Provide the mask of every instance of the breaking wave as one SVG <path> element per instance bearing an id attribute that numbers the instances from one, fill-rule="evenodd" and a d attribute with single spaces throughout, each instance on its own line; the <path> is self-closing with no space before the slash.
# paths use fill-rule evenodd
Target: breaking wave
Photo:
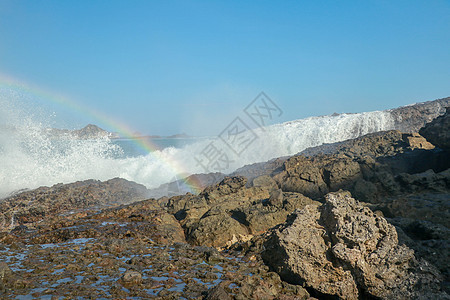
<path id="1" fill-rule="evenodd" d="M 108 139 L 84 140 L 55 140 L 43 133 L 44 125 L 25 116 L 15 113 L 13 108 L 3 103 L 0 113 L 0 198 L 20 190 L 90 179 L 106 180 L 117 176 L 143 184 L 149 188 L 155 188 L 162 184 L 173 180 L 174 176 L 218 171 L 229 173 L 244 165 L 268 160 L 277 157 L 295 154 L 307 148 L 327 143 L 337 142 L 374 132 L 393 128 L 393 122 L 389 112 L 383 111 L 315 117 L 298 120 L 247 131 L 238 136 L 221 134 L 219 138 L 200 139 L 193 143 L 180 147 L 170 147 L 145 155 L 128 156 L 120 145 Z"/>

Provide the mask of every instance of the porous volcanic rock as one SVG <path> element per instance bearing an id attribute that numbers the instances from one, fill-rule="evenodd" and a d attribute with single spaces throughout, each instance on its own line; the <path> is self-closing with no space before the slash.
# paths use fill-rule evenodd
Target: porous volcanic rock
<path id="1" fill-rule="evenodd" d="M 327 194 L 325 203 L 321 206 L 307 206 L 302 210 L 297 210 L 285 224 L 271 230 L 264 244 L 265 249 L 262 253 L 263 260 L 286 281 L 290 283 L 303 285 L 309 288 L 313 296 L 336 296 L 342 299 L 359 299 L 359 297 L 373 297 L 385 299 L 409 299 L 413 298 L 436 299 L 449 296 L 440 290 L 441 275 L 437 269 L 425 261 L 416 259 L 413 251 L 404 245 L 399 245 L 395 227 L 344 192 Z"/>

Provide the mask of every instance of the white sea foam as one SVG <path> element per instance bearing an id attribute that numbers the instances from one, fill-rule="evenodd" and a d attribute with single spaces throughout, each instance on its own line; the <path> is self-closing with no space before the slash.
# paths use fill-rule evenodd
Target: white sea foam
<path id="1" fill-rule="evenodd" d="M 182 148 L 171 147 L 146 155 L 124 158 L 119 147 L 107 139 L 101 140 L 76 140 L 54 141 L 42 133 L 43 125 L 25 117 L 16 115 L 3 106 L 0 115 L 3 126 L 0 131 L 0 198 L 18 190 L 35 188 L 43 185 L 48 186 L 58 183 L 67 183 L 79 180 L 91 179 L 106 180 L 117 176 L 143 184 L 152 189 L 170 181 L 180 172 L 187 174 L 221 171 L 225 173 L 230 172 L 246 164 L 264 161 L 277 157 L 295 154 L 308 147 L 345 140 L 376 131 L 392 129 L 393 125 L 389 112 L 371 112 L 356 114 L 344 114 L 332 116 L 313 117 L 270 126 L 263 129 L 259 128 L 253 131 L 257 137 L 244 149 L 240 147 L 238 156 L 220 139 L 203 139 Z M 223 158 L 205 169 L 198 163 L 199 159 L 205 166 L 207 161 L 205 154 L 207 151 L 212 159 L 214 152 L 211 143 L 220 154 L 214 158 Z M 254 137 L 253 133 L 247 132 L 247 137 Z M 228 156 L 228 162 L 222 159 Z M 8 124 L 9 130 L 4 125 Z M 217 170 L 217 166 L 223 169 Z"/>

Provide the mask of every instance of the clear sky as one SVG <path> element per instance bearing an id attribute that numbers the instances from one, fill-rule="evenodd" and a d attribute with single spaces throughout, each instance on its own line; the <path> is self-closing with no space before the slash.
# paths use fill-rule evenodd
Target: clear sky
<path id="1" fill-rule="evenodd" d="M 380 110 L 450 96 L 450 1 L 391 1 L 92 1 L 0 0 L 0 73 L 55 93 L 65 95 L 74 101 L 122 122 L 143 133 L 164 135 L 181 132 L 197 135 L 217 135 L 261 91 L 265 91 L 284 112 L 279 121 L 286 121 L 315 115 Z M 76 126 L 102 122 L 44 99 L 38 99 L 39 104 L 56 113 L 57 118 L 72 120 Z"/>

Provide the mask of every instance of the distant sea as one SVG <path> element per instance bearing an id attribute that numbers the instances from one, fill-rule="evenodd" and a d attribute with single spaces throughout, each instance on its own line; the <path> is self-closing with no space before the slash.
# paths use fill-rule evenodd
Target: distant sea
<path id="1" fill-rule="evenodd" d="M 162 150 L 166 148 L 182 148 L 188 145 L 193 144 L 205 138 L 196 138 L 194 137 L 190 138 L 150 138 L 128 139 L 113 139 L 112 144 L 119 146 L 124 152 L 116 155 L 120 156 L 115 158 L 127 158 L 136 157 L 149 154 L 148 148 L 149 144 L 152 150 Z"/>

